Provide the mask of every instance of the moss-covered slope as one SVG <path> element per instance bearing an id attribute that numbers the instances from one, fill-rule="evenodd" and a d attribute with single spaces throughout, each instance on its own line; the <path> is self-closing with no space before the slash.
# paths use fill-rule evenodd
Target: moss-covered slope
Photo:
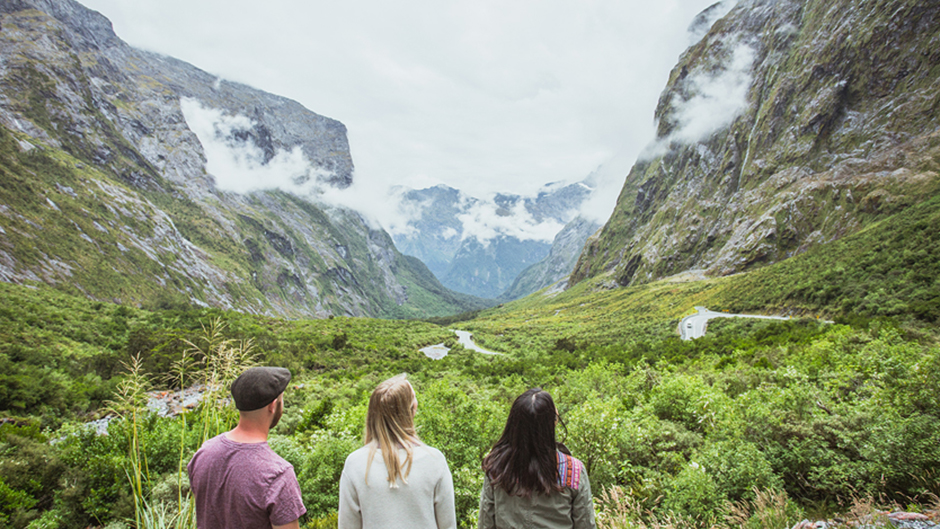
<path id="1" fill-rule="evenodd" d="M 195 304 L 292 317 L 339 315 L 395 317 L 421 317 L 451 314 L 483 306 L 481 300 L 448 292 L 419 262 L 402 257 L 384 231 L 373 229 L 358 213 L 320 205 L 278 190 L 241 194 L 220 190 L 206 170 L 206 152 L 184 117 L 180 101 L 185 97 L 230 116 L 244 116 L 253 125 L 232 132 L 234 139 L 259 150 L 266 159 L 283 150 L 301 152 L 323 185 L 349 186 L 353 169 L 343 124 L 311 112 L 294 102 L 237 84 L 224 82 L 190 65 L 130 48 L 115 36 L 106 18 L 70 0 L 19 0 L 0 7 L 0 237 L 0 280 L 27 284 L 46 283 L 68 292 L 120 303 L 161 307 Z"/>
<path id="2" fill-rule="evenodd" d="M 808 248 L 843 237 L 937 193 L 940 188 L 940 46 L 940 4 L 897 0 L 784 0 L 744 0 L 683 55 L 671 75 L 656 112 L 658 138 L 630 171 L 611 219 L 595 239 L 590 240 L 572 276 L 573 281 L 608 273 L 621 285 L 648 281 L 687 270 L 702 270 L 711 275 L 725 275 L 783 260 Z"/>

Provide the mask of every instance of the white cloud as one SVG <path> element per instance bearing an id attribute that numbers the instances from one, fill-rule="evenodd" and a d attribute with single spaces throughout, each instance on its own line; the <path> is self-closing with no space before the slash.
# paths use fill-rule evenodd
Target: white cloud
<path id="1" fill-rule="evenodd" d="M 405 233 L 412 228 L 408 223 L 418 212 L 400 205 L 399 190 L 389 190 L 354 179 L 353 185 L 342 190 L 320 184 L 316 177 L 330 176 L 327 172 L 314 168 L 298 146 L 290 150 L 278 149 L 272 158 L 266 162 L 264 152 L 250 140 L 239 141 L 234 133 L 251 130 L 255 123 L 246 116 L 227 114 L 217 109 L 204 107 L 197 99 L 183 98 L 180 102 L 182 112 L 190 129 L 197 135 L 207 158 L 206 171 L 213 176 L 219 189 L 243 194 L 261 190 L 279 189 L 327 206 L 340 206 L 358 211 L 375 228 L 383 227 L 392 233 Z"/>
<path id="2" fill-rule="evenodd" d="M 250 131 L 255 124 L 252 120 L 244 116 L 227 114 L 217 109 L 203 107 L 198 100 L 183 97 L 179 103 L 189 128 L 195 133 L 203 147 L 207 158 L 206 171 L 214 177 L 217 185 L 220 189 L 241 193 L 247 193 L 253 190 L 278 188 L 299 193 L 309 192 L 318 175 L 323 177 L 326 173 L 313 168 L 298 146 L 289 151 L 279 149 L 271 159 L 266 161 L 264 152 L 250 140 L 240 141 L 235 137 L 236 132 Z"/>
<path id="3" fill-rule="evenodd" d="M 670 136 L 670 140 L 685 143 L 693 143 L 705 138 L 714 132 L 730 124 L 747 106 L 747 94 L 752 82 L 751 71 L 756 52 L 747 42 L 740 42 L 735 44 L 722 66 L 716 72 L 700 71 L 692 72 L 685 82 L 692 92 L 692 96 L 688 100 L 676 102 L 674 118 L 678 123 L 678 127 Z"/>
<path id="4" fill-rule="evenodd" d="M 111 19 L 119 36 L 133 45 L 180 58 L 221 77 L 293 98 L 312 110 L 347 124 L 357 179 L 382 190 L 396 183 L 417 189 L 443 182 L 477 197 L 499 192 L 530 195 L 546 182 L 578 180 L 617 153 L 635 156 L 653 135 L 653 111 L 670 70 L 687 44 L 686 28 L 695 15 L 714 0 L 456 0 L 452 2 L 355 0 L 341 2 L 276 0 L 263 5 L 247 0 L 82 0 Z"/>
<path id="5" fill-rule="evenodd" d="M 739 3 L 738 0 L 724 0 L 714 4 L 700 14 L 695 21 L 697 23 L 695 27 L 691 27 L 688 36 L 688 45 L 690 46 L 698 42 L 708 31 L 715 22 L 726 15 Z"/>
<path id="6" fill-rule="evenodd" d="M 240 193 L 248 193 L 261 190 L 279 189 L 327 206 L 341 206 L 360 212 L 375 228 L 382 227 L 394 235 L 406 235 L 415 229 L 412 221 L 418 218 L 420 211 L 432 205 L 404 202 L 400 199 L 405 188 L 382 189 L 354 179 L 352 186 L 342 190 L 319 184 L 316 177 L 322 173 L 314 168 L 298 146 L 290 150 L 278 149 L 272 158 L 266 162 L 264 152 L 249 139 L 240 141 L 238 133 L 252 130 L 256 123 L 246 116 L 227 114 L 217 109 L 204 107 L 197 99 L 183 98 L 179 103 L 189 128 L 197 135 L 207 158 L 206 171 L 214 177 L 218 189 Z M 483 201 L 461 194 L 461 205 L 466 212 L 457 218 L 464 224 L 461 232 L 449 227 L 441 234 L 446 238 L 459 236 L 463 239 L 472 237 L 485 244 L 495 237 L 505 235 L 525 240 L 551 241 L 563 225 L 553 221 L 538 223 L 519 200 L 511 210 L 498 207 L 492 199 Z"/>
<path id="7" fill-rule="evenodd" d="M 493 202 L 488 200 L 474 202 L 462 213 L 457 216 L 463 226 L 462 239 L 474 238 L 482 244 L 487 245 L 490 240 L 502 235 L 518 238 L 520 240 L 533 240 L 547 242 L 551 242 L 556 234 L 565 226 L 553 220 L 539 222 L 526 210 L 524 201 L 520 200 L 510 209 L 502 208 Z"/>
<path id="8" fill-rule="evenodd" d="M 612 158 L 596 169 L 586 180 L 594 189 L 590 196 L 582 203 L 579 214 L 586 219 L 599 223 L 605 223 L 612 213 L 626 177 L 635 162 L 635 158 L 632 153 L 622 153 Z"/>

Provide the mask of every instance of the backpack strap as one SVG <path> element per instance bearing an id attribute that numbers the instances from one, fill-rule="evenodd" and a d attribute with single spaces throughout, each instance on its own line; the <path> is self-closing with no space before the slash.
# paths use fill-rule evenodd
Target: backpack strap
<path id="1" fill-rule="evenodd" d="M 558 462 L 559 486 L 575 489 L 579 489 L 581 473 L 583 467 L 580 461 L 573 457 L 560 452 L 556 452 Z"/>

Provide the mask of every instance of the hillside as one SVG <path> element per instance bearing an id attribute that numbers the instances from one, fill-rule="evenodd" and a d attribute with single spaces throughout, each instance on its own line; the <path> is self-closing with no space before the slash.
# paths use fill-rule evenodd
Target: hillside
<path id="1" fill-rule="evenodd" d="M 674 68 L 656 110 L 657 138 L 628 174 L 614 213 L 597 237 L 588 242 L 570 282 L 607 274 L 621 285 L 643 283 L 692 269 L 717 277 L 764 266 L 846 236 L 936 194 L 940 186 L 940 50 L 935 29 L 940 23 L 940 5 L 896 1 L 744 0 L 715 24 L 702 40 L 688 49 Z"/>
<path id="2" fill-rule="evenodd" d="M 340 315 L 410 317 L 450 314 L 482 306 L 482 301 L 446 290 L 420 262 L 400 255 L 389 236 L 352 211 L 315 201 L 316 186 L 348 187 L 354 171 L 343 124 L 318 115 L 289 100 L 217 78 L 183 62 L 128 47 L 113 33 L 109 20 L 71 0 L 17 0 L 0 6 L 0 51 L 5 61 L 0 73 L 0 208 L 0 276 L 5 281 L 30 284 L 43 283 L 96 299 L 156 307 L 197 304 L 289 317 Z M 232 191 L 229 170 L 209 170 L 221 144 L 224 155 L 237 156 L 262 179 Z M 297 186 L 263 191 L 265 171 L 290 163 Z M 209 120 L 209 132 L 194 133 L 193 123 Z"/>

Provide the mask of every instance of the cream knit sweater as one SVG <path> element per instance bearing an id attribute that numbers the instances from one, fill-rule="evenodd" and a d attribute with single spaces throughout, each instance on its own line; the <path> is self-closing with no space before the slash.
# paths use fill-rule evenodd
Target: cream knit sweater
<path id="1" fill-rule="evenodd" d="M 443 454 L 437 449 L 423 445 L 414 447 L 412 467 L 405 484 L 399 479 L 397 488 L 390 488 L 387 479 L 388 475 L 381 450 L 376 450 L 368 475 L 368 485 L 365 479 L 369 446 L 365 446 L 355 451 L 347 457 L 340 482 L 338 522 L 339 529 L 371 529 L 375 528 L 402 529 L 457 529 L 452 477 Z M 399 457 L 402 462 L 406 455 L 404 449 L 399 449 Z"/>

